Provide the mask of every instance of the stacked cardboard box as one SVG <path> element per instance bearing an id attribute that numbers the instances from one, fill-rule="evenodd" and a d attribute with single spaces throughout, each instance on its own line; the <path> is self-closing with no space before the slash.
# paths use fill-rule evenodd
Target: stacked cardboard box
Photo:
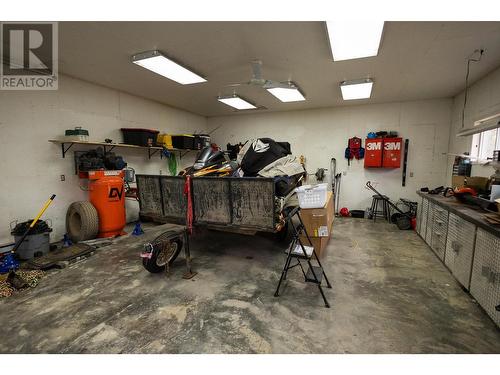
<path id="1" fill-rule="evenodd" d="M 327 200 L 325 206 L 321 208 L 307 209 L 302 209 L 300 213 L 302 220 L 311 240 L 316 252 L 319 257 L 324 257 L 326 253 L 326 248 L 332 232 L 334 216 L 334 201 L 332 192 L 327 192 Z M 301 240 L 305 245 L 309 245 L 306 237 L 302 234 Z"/>

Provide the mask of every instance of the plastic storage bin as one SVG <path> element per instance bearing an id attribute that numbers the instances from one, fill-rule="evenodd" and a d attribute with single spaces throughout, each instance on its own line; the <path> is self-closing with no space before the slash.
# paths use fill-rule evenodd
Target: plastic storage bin
<path id="1" fill-rule="evenodd" d="M 148 147 L 149 146 L 156 146 L 156 142 L 159 131 L 150 129 L 128 128 L 121 128 L 125 144 L 135 145 L 140 146 Z"/>
<path id="2" fill-rule="evenodd" d="M 173 147 L 172 140 L 172 136 L 168 134 L 158 134 L 157 139 L 157 145 L 168 149 L 172 149 Z"/>
<path id="3" fill-rule="evenodd" d="M 194 138 L 194 149 L 200 150 L 204 148 L 205 147 L 209 147 L 211 144 L 211 139 L 209 135 L 200 134 L 196 134 Z"/>
<path id="4" fill-rule="evenodd" d="M 174 148 L 179 149 L 188 149 L 192 150 L 195 149 L 194 146 L 194 142 L 195 138 L 194 135 L 172 135 L 172 143 Z"/>
<path id="5" fill-rule="evenodd" d="M 323 184 L 311 185 L 307 185 L 301 186 L 295 189 L 295 191 L 297 194 L 299 202 L 299 206 L 304 209 L 315 208 L 322 208 L 326 204 L 327 196 L 327 183 L 321 183 Z"/>
<path id="6" fill-rule="evenodd" d="M 67 141 L 73 141 L 88 142 L 89 140 L 89 131 L 80 127 L 74 127 L 76 128 L 72 129 L 65 130 L 65 135 L 64 140 Z"/>

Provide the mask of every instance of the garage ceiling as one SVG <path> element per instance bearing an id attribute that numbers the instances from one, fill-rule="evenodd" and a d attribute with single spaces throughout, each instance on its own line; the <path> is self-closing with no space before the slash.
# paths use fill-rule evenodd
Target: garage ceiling
<path id="1" fill-rule="evenodd" d="M 233 89 L 224 85 L 248 80 L 251 75 L 250 60 L 262 59 L 264 78 L 280 81 L 292 80 L 298 84 L 308 98 L 305 102 L 283 103 L 262 89 L 255 87 L 238 87 L 235 92 L 266 108 L 258 111 L 282 111 L 367 103 L 374 103 L 448 97 L 453 96 L 463 90 L 466 58 L 475 48 L 485 48 L 487 52 L 480 63 L 471 65 L 470 82 L 478 80 L 500 65 L 500 22 L 386 22 L 379 55 L 371 58 L 333 62 L 329 47 L 325 24 L 321 22 L 61 22 L 59 26 L 59 47 L 60 71 L 68 75 L 150 99 L 205 116 L 229 115 L 236 112 L 215 99 L 220 95 L 233 94 Z M 154 49 L 159 50 L 203 75 L 207 79 L 206 83 L 183 86 L 132 64 L 129 59 L 133 54 Z M 375 83 L 371 99 L 343 102 L 338 85 L 342 80 L 372 77 Z"/>

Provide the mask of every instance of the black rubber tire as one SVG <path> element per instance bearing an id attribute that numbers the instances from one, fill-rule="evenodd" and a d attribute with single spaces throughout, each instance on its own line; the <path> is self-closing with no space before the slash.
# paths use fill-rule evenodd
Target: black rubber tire
<path id="1" fill-rule="evenodd" d="M 398 212 L 394 213 L 393 213 L 390 218 L 391 222 L 391 223 L 396 224 L 399 218 L 403 216 L 405 216 Z"/>
<path id="2" fill-rule="evenodd" d="M 408 216 L 404 216 L 404 215 L 397 218 L 396 223 L 398 229 L 403 230 L 407 230 L 411 229 L 411 220 Z"/>
<path id="3" fill-rule="evenodd" d="M 145 269 L 151 273 L 156 273 L 165 272 L 166 264 L 161 266 L 157 264 L 157 260 L 161 249 L 157 248 L 154 248 L 151 258 L 143 258 L 143 265 Z M 173 254 L 168 261 L 169 267 L 173 263 L 179 254 L 181 250 L 183 245 L 183 241 L 179 238 L 175 238 L 170 241 L 177 243 L 177 249 Z"/>
<path id="4" fill-rule="evenodd" d="M 99 228 L 99 219 L 97 210 L 89 201 L 80 201 L 78 202 L 73 202 L 68 208 L 66 216 L 66 230 L 69 237 L 73 242 L 77 242 L 96 238 Z"/>

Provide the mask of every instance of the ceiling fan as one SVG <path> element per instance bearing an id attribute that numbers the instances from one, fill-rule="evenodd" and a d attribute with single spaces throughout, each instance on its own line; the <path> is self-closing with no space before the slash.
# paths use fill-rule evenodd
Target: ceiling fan
<path id="1" fill-rule="evenodd" d="M 282 88 L 285 89 L 299 89 L 294 83 L 289 80 L 288 82 L 281 82 L 270 80 L 264 79 L 262 75 L 262 60 L 254 60 L 251 62 L 252 72 L 252 76 L 250 80 L 245 82 L 236 83 L 227 85 L 227 87 L 235 87 L 249 85 L 257 86 L 266 89 Z"/>

